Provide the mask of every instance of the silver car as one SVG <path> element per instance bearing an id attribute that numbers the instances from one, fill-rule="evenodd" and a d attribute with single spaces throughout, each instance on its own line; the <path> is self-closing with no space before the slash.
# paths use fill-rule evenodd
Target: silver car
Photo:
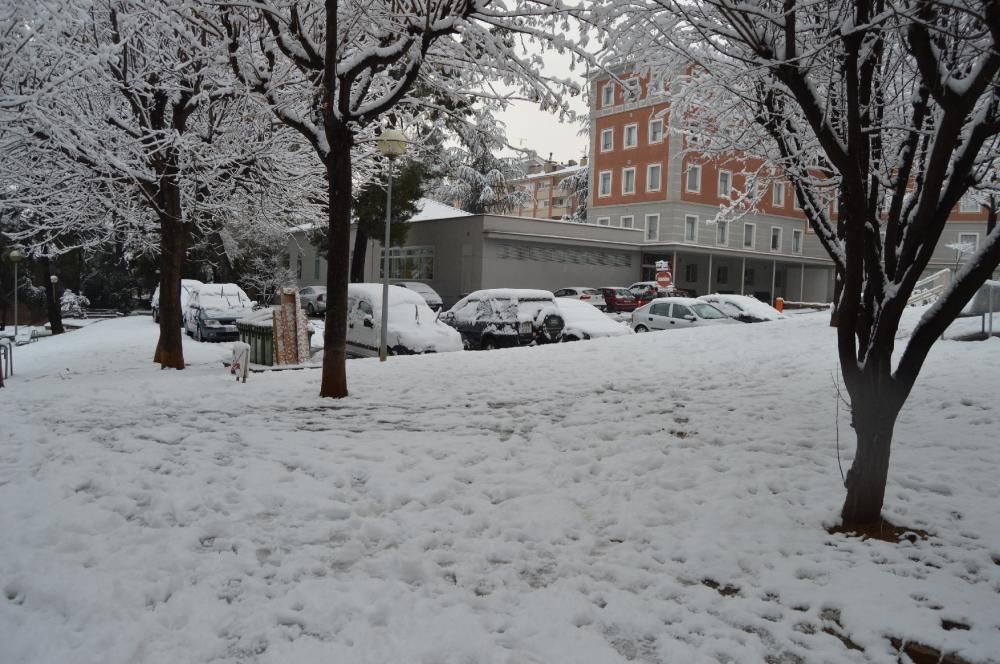
<path id="1" fill-rule="evenodd" d="M 640 333 L 657 330 L 663 330 L 721 324 L 740 324 L 710 304 L 693 298 L 669 297 L 656 299 L 632 312 L 632 327 L 635 332 Z"/>
<path id="2" fill-rule="evenodd" d="M 299 290 L 300 305 L 305 309 L 308 315 L 315 316 L 326 311 L 327 307 L 327 290 L 325 286 L 308 286 Z"/>

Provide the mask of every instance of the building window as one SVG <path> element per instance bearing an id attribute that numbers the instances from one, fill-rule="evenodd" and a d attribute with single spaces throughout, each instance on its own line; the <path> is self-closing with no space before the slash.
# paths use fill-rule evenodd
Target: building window
<path id="1" fill-rule="evenodd" d="M 698 217 L 694 215 L 685 215 L 684 236 L 684 242 L 696 242 L 697 240 Z"/>
<path id="2" fill-rule="evenodd" d="M 780 182 L 776 182 L 773 186 L 773 191 L 772 202 L 774 207 L 783 208 L 784 206 L 784 194 L 785 192 L 784 183 Z"/>
<path id="3" fill-rule="evenodd" d="M 793 196 L 793 208 L 799 211 L 803 210 L 802 201 L 800 197 L 797 192 Z"/>
<path id="4" fill-rule="evenodd" d="M 729 222 L 719 221 L 716 224 L 716 244 L 722 246 L 728 245 L 728 240 Z"/>
<path id="5" fill-rule="evenodd" d="M 650 121 L 648 129 L 648 142 L 651 144 L 660 143 L 663 139 L 663 119 L 655 119 Z"/>
<path id="6" fill-rule="evenodd" d="M 661 177 L 662 169 L 661 164 L 651 164 L 647 166 L 646 183 L 646 192 L 652 192 L 659 191 L 661 187 Z"/>
<path id="7" fill-rule="evenodd" d="M 602 171 L 599 175 L 599 197 L 607 197 L 611 195 L 612 191 L 612 171 Z"/>
<path id="8" fill-rule="evenodd" d="M 716 283 L 720 285 L 727 285 L 729 275 L 728 266 L 720 266 L 717 268 L 716 279 Z"/>
<path id="9" fill-rule="evenodd" d="M 602 108 L 612 106 L 614 102 L 614 91 L 615 93 L 614 83 L 608 82 L 602 89 Z"/>
<path id="10" fill-rule="evenodd" d="M 634 228 L 634 217 L 630 215 L 623 215 L 621 218 L 621 228 Z"/>
<path id="11" fill-rule="evenodd" d="M 646 237 L 647 241 L 654 241 L 658 240 L 659 220 L 659 214 L 648 214 L 645 216 L 646 230 Z"/>
<path id="12" fill-rule="evenodd" d="M 795 228 L 792 232 L 792 253 L 802 254 L 802 247 L 803 231 Z"/>
<path id="13" fill-rule="evenodd" d="M 622 194 L 635 194 L 635 168 L 632 167 L 622 169 Z"/>
<path id="14" fill-rule="evenodd" d="M 597 225 L 605 226 L 609 226 L 610 224 L 610 217 L 598 217 L 597 220 Z"/>
<path id="15" fill-rule="evenodd" d="M 430 246 L 408 246 L 404 247 L 389 247 L 389 277 L 395 279 L 433 279 L 433 268 L 434 248 Z M 380 266 L 380 277 L 385 276 Z"/>
<path id="16" fill-rule="evenodd" d="M 771 236 L 770 247 L 771 251 L 781 251 L 782 233 L 782 229 L 779 227 L 771 227 Z"/>
<path id="17" fill-rule="evenodd" d="M 541 190 L 548 189 L 550 185 L 550 181 L 546 180 L 543 180 L 538 182 L 538 189 Z"/>
<path id="18" fill-rule="evenodd" d="M 731 198 L 732 188 L 732 174 L 728 171 L 720 170 L 718 176 L 718 196 L 721 198 Z"/>
<path id="19" fill-rule="evenodd" d="M 603 129 L 601 133 L 601 152 L 607 152 L 613 150 L 613 135 L 614 131 L 613 128 Z"/>
<path id="20" fill-rule="evenodd" d="M 690 165 L 687 171 L 687 175 L 685 185 L 685 191 L 693 193 L 700 193 L 701 173 L 701 167 L 697 165 Z"/>
<path id="21" fill-rule="evenodd" d="M 636 147 L 638 143 L 638 128 L 637 124 L 624 125 L 623 142 L 623 148 L 627 149 Z"/>
<path id="22" fill-rule="evenodd" d="M 752 223 L 744 223 L 743 247 L 751 249 L 755 248 L 756 225 Z"/>
<path id="23" fill-rule="evenodd" d="M 549 203 L 548 199 L 543 199 L 538 202 L 538 206 L 542 208 L 547 208 L 549 204 Z"/>
<path id="24" fill-rule="evenodd" d="M 979 233 L 959 233 L 958 238 L 958 242 L 959 248 L 957 249 L 959 256 L 970 254 L 974 253 L 978 248 L 978 243 Z"/>
<path id="25" fill-rule="evenodd" d="M 685 282 L 697 282 L 698 275 L 697 272 L 697 263 L 691 263 L 685 266 Z"/>
<path id="26" fill-rule="evenodd" d="M 979 203 L 969 194 L 967 194 L 960 199 L 959 211 L 963 213 L 976 213 L 979 209 Z"/>

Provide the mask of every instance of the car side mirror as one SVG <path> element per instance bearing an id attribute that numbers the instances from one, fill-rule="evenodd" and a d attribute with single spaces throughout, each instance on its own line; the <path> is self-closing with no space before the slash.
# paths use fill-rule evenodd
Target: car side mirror
<path id="1" fill-rule="evenodd" d="M 694 315 L 688 314 L 683 317 L 684 319 L 688 321 L 693 322 L 697 319 Z"/>

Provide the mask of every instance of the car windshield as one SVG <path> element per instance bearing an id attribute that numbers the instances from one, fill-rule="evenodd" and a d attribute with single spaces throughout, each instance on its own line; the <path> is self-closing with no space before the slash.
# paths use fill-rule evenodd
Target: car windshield
<path id="1" fill-rule="evenodd" d="M 743 313 L 740 307 L 731 302 L 721 301 L 712 301 L 711 305 L 731 317 L 738 317 Z"/>
<path id="2" fill-rule="evenodd" d="M 619 289 L 615 289 L 615 294 L 619 297 L 633 297 L 632 293 L 627 289 L 621 288 Z"/>
<path id="3" fill-rule="evenodd" d="M 217 293 L 207 294 L 201 294 L 199 302 L 203 308 L 210 309 L 243 308 L 249 306 L 249 301 L 240 294 L 235 292 L 221 294 Z"/>
<path id="4" fill-rule="evenodd" d="M 691 310 L 699 317 L 705 319 L 715 319 L 726 318 L 727 316 L 713 306 L 707 304 L 701 303 L 699 304 L 694 304 L 690 305 Z"/>

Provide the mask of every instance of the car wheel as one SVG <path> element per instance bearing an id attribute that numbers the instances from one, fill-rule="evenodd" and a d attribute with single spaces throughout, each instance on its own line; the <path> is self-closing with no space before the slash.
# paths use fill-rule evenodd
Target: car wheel
<path id="1" fill-rule="evenodd" d="M 564 336 L 562 340 L 565 342 L 579 341 L 579 338 L 575 336 L 569 335 L 571 336 Z"/>
<path id="2" fill-rule="evenodd" d="M 642 325 L 637 325 L 639 326 L 636 326 L 634 331 L 637 333 L 644 333 L 649 331 L 649 330 L 646 326 Z"/>
<path id="3" fill-rule="evenodd" d="M 312 303 L 308 303 L 307 306 L 307 314 L 310 316 L 316 316 L 317 314 L 315 307 Z"/>
<path id="4" fill-rule="evenodd" d="M 487 337 L 482 340 L 481 346 L 482 350 L 494 350 L 499 348 L 496 343 L 493 337 Z"/>

